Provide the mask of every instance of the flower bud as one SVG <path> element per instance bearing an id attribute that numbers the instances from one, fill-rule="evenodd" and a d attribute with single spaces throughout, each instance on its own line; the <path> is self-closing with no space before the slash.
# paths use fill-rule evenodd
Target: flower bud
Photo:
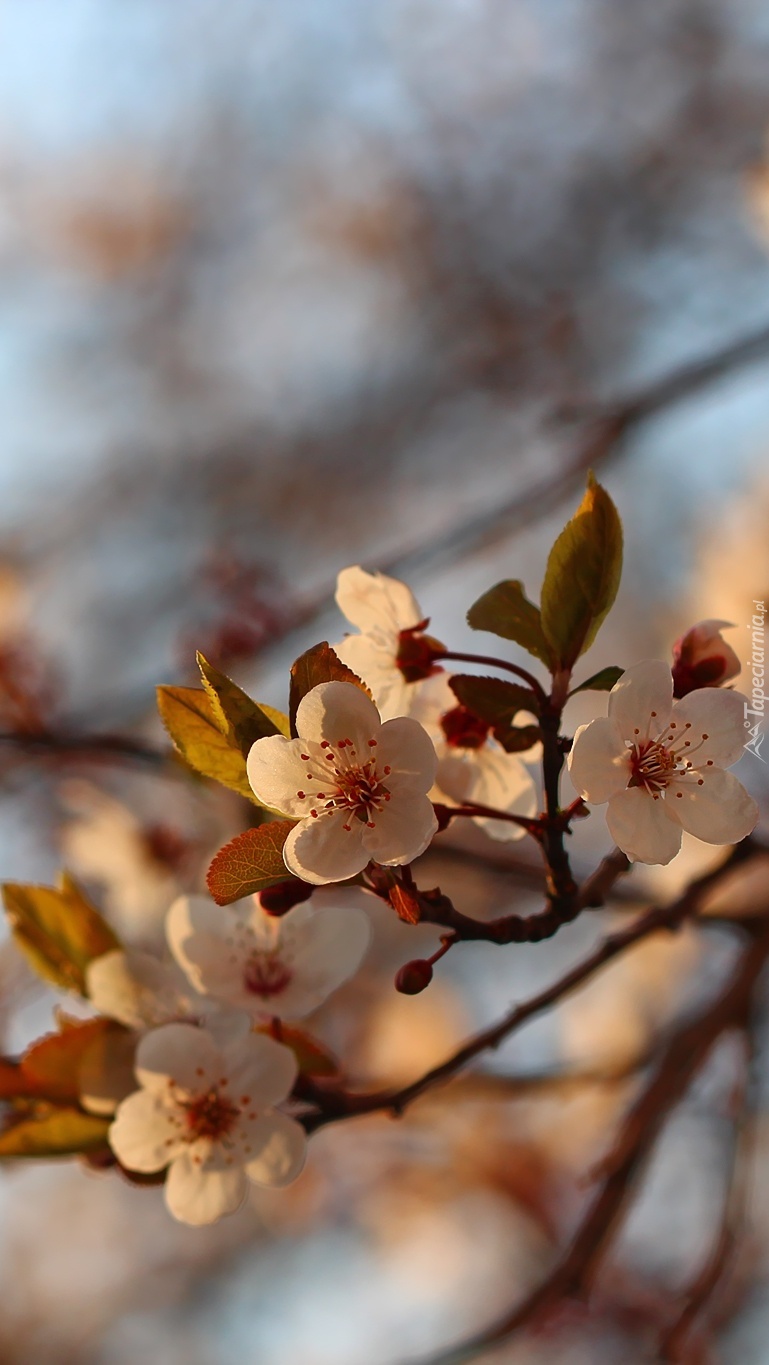
<path id="1" fill-rule="evenodd" d="M 416 959 L 404 965 L 398 972 L 395 979 L 395 988 L 403 994 L 412 995 L 420 994 L 429 984 L 433 975 L 433 967 L 429 961 Z"/>
<path id="2" fill-rule="evenodd" d="M 721 629 L 733 627 L 733 623 L 719 620 L 707 619 L 696 624 L 675 642 L 673 649 L 673 666 L 674 696 L 680 698 L 697 689 L 705 687 L 717 687 L 737 676 L 742 668 L 735 651 L 722 638 Z"/>
<path id="3" fill-rule="evenodd" d="M 271 915 L 279 917 L 285 914 L 297 904 L 307 901 L 313 893 L 313 886 L 295 877 L 281 882 L 260 892 L 259 899 L 262 909 Z"/>

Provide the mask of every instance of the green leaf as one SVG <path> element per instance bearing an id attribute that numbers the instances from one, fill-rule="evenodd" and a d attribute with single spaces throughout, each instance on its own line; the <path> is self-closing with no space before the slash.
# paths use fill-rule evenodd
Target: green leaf
<path id="1" fill-rule="evenodd" d="M 70 876 L 63 873 L 59 889 L 11 883 L 2 884 L 3 901 L 14 938 L 34 969 L 44 978 L 65 989 L 74 989 L 85 996 L 85 970 L 89 962 L 105 953 L 120 947 L 119 940 L 100 914 L 90 903 Z"/>
<path id="2" fill-rule="evenodd" d="M 291 878 L 283 860 L 282 852 L 286 837 L 297 822 L 289 820 L 276 820 L 248 830 L 237 836 L 216 854 L 208 870 L 207 879 L 208 888 L 216 904 L 225 905 Z"/>
<path id="3" fill-rule="evenodd" d="M 185 687 L 159 686 L 157 690 L 158 709 L 166 729 L 176 748 L 183 758 L 197 773 L 220 783 L 259 805 L 247 779 L 245 759 L 241 751 L 219 728 L 211 699 L 204 690 Z"/>
<path id="4" fill-rule="evenodd" d="M 620 518 L 610 497 L 590 473 L 585 495 L 575 515 L 555 541 L 548 560 L 541 596 L 541 621 L 543 631 L 559 666 L 567 670 L 591 645 L 617 594 L 622 568 L 622 528 Z"/>
<path id="5" fill-rule="evenodd" d="M 521 752 L 531 747 L 541 736 L 536 725 L 514 726 L 514 718 L 521 711 L 537 713 L 538 707 L 537 700 L 532 691 L 523 685 L 492 677 L 460 674 L 450 677 L 450 686 L 460 703 L 492 727 L 494 738 L 509 752 Z"/>
<path id="6" fill-rule="evenodd" d="M 0 1158 L 19 1157 L 48 1157 L 67 1156 L 91 1151 L 105 1146 L 111 1119 L 90 1115 L 74 1107 L 54 1107 L 43 1105 L 30 1117 L 25 1117 L 0 1132 Z"/>
<path id="7" fill-rule="evenodd" d="M 473 629 L 486 631 L 515 642 L 537 658 L 551 669 L 554 657 L 543 632 L 539 609 L 526 598 L 522 582 L 516 580 L 505 580 L 483 594 L 468 611 L 467 618 L 469 624 Z"/>
<path id="8" fill-rule="evenodd" d="M 255 740 L 277 734 L 289 737 L 289 718 L 273 708 L 261 706 L 255 702 L 235 683 L 208 663 L 201 653 L 196 655 L 205 691 L 211 703 L 212 714 L 220 730 L 246 758 Z"/>
<path id="9" fill-rule="evenodd" d="M 610 691 L 625 671 L 617 666 L 607 666 L 573 689 L 568 695 L 572 696 L 587 690 Z"/>
<path id="10" fill-rule="evenodd" d="M 101 1017 L 82 1021 L 62 1017 L 59 1033 L 47 1035 L 33 1043 L 19 1062 L 0 1058 L 0 1099 L 37 1098 L 53 1102 L 78 1104 L 80 1097 L 80 1072 L 84 1057 L 91 1047 L 109 1034 L 126 1033 L 125 1029 L 113 1020 Z"/>
<path id="11" fill-rule="evenodd" d="M 292 735 L 296 735 L 295 719 L 299 704 L 305 695 L 317 685 L 331 681 L 341 681 L 356 685 L 371 699 L 371 692 L 359 677 L 341 661 L 327 642 L 322 642 L 307 651 L 296 660 L 291 669 L 291 678 L 289 698 L 289 714 Z"/>

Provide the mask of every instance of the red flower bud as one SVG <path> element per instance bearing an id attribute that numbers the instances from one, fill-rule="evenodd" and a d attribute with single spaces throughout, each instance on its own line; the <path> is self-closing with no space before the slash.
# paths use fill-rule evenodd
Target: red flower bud
<path id="1" fill-rule="evenodd" d="M 424 634 L 430 618 L 426 618 L 417 625 L 400 631 L 396 662 L 406 681 L 411 683 L 423 680 L 441 671 L 434 661 L 443 651 L 444 646 L 434 638 Z"/>
<path id="2" fill-rule="evenodd" d="M 721 630 L 734 624 L 726 621 L 708 619 L 696 624 L 675 642 L 673 649 L 673 666 L 674 696 L 680 698 L 697 689 L 705 687 L 717 687 L 737 676 L 741 669 L 740 661 L 731 646 L 722 639 Z"/>
<path id="3" fill-rule="evenodd" d="M 429 984 L 433 976 L 433 966 L 428 960 L 421 960 L 417 959 L 405 964 L 398 972 L 395 979 L 395 987 L 399 992 L 409 995 L 415 995 L 421 993 Z"/>

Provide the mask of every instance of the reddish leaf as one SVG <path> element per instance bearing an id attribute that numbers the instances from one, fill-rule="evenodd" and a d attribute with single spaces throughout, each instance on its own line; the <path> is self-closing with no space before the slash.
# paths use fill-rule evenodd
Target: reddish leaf
<path id="1" fill-rule="evenodd" d="M 290 878 L 281 854 L 286 838 L 296 822 L 289 820 L 277 820 L 252 828 L 237 836 L 216 854 L 209 868 L 207 878 L 208 889 L 217 904 L 225 905 Z"/>
<path id="2" fill-rule="evenodd" d="M 400 919 L 407 923 L 414 924 L 418 923 L 421 917 L 420 903 L 416 893 L 408 888 L 397 883 L 389 889 L 388 897 L 390 903 L 397 913 Z"/>
<path id="3" fill-rule="evenodd" d="M 79 1074 L 84 1055 L 94 1042 L 110 1033 L 124 1033 L 123 1027 L 114 1021 L 102 1017 L 83 1021 L 63 1019 L 60 1033 L 47 1035 L 33 1043 L 18 1063 L 7 1059 L 0 1059 L 0 1099 L 34 1098 L 60 1102 L 78 1103 L 80 1097 Z"/>

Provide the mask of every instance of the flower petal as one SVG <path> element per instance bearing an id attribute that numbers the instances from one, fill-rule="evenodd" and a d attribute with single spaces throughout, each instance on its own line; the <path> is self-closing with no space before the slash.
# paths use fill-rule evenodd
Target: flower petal
<path id="1" fill-rule="evenodd" d="M 518 757 L 487 743 L 476 751 L 450 753 L 439 765 L 438 782 L 447 795 L 458 802 L 469 801 L 493 807 L 499 810 L 528 817 L 536 814 L 538 805 L 536 789 L 529 773 Z M 485 830 L 490 837 L 503 841 L 516 840 L 524 836 L 525 830 L 521 826 L 487 817 L 475 817 L 474 822 Z"/>
<path id="2" fill-rule="evenodd" d="M 182 1130 L 176 1107 L 166 1101 L 165 1096 L 146 1090 L 139 1090 L 130 1095 L 119 1104 L 115 1118 L 108 1131 L 108 1141 L 118 1161 L 128 1169 L 141 1172 L 154 1172 L 163 1169 L 185 1146 L 179 1135 Z"/>
<path id="3" fill-rule="evenodd" d="M 403 865 L 418 857 L 427 847 L 439 827 L 431 801 L 425 796 L 418 795 L 402 801 L 392 800 L 376 817 L 373 830 L 361 825 L 366 861 L 370 859 L 387 866 Z"/>
<path id="4" fill-rule="evenodd" d="M 235 1040 L 224 1048 L 225 1070 L 232 1095 L 248 1094 L 257 1110 L 263 1110 L 286 1099 L 294 1084 L 297 1074 L 297 1063 L 295 1055 L 288 1047 L 261 1033 L 250 1033 L 245 1037 Z"/>
<path id="5" fill-rule="evenodd" d="M 198 1093 L 221 1073 L 222 1061 L 220 1051 L 207 1031 L 186 1023 L 172 1023 L 153 1030 L 141 1038 L 136 1055 L 136 1074 L 140 1084 L 151 1090 L 164 1090 L 170 1078 L 183 1090 L 193 1094 Z"/>
<path id="6" fill-rule="evenodd" d="M 690 757 L 694 766 L 699 769 L 708 761 L 721 768 L 728 768 L 742 756 L 746 738 L 745 723 L 745 709 L 750 703 L 742 693 L 710 687 L 693 690 L 674 705 L 671 718 L 671 733 L 680 737 L 686 724 L 690 725 Z"/>
<path id="7" fill-rule="evenodd" d="M 188 1151 L 178 1157 L 170 1168 L 164 1189 L 166 1205 L 171 1213 L 178 1221 L 195 1226 L 209 1224 L 228 1214 L 235 1212 L 243 1201 L 247 1187 L 245 1176 L 241 1166 L 227 1171 L 213 1170 L 204 1170 L 196 1164 L 193 1153 Z"/>
<path id="8" fill-rule="evenodd" d="M 612 797 L 607 808 L 607 825 L 612 836 L 619 847 L 631 860 L 651 864 L 668 864 L 680 850 L 682 836 L 680 826 L 671 818 L 662 797 L 656 800 L 641 787 L 632 787 Z"/>
<path id="9" fill-rule="evenodd" d="M 671 667 L 662 660 L 645 660 L 627 670 L 611 690 L 608 705 L 608 716 L 615 724 L 623 740 L 633 740 L 639 730 L 642 737 L 656 736 L 665 726 L 670 716 L 673 697 L 673 681 Z"/>
<path id="10" fill-rule="evenodd" d="M 302 739 L 287 740 L 284 736 L 276 735 L 257 740 L 250 749 L 246 764 L 248 780 L 258 800 L 270 808 L 291 816 L 303 817 L 307 812 L 307 799 L 298 797 L 298 792 L 305 789 L 309 772 L 322 783 L 327 775 L 322 752 Z"/>
<path id="11" fill-rule="evenodd" d="M 260 1153 L 245 1166 L 248 1178 L 259 1184 L 279 1187 L 287 1185 L 300 1174 L 306 1158 L 307 1140 L 305 1130 L 296 1120 L 277 1112 L 264 1115 L 252 1133 L 252 1145 L 260 1144 Z"/>
<path id="12" fill-rule="evenodd" d="M 351 739 L 357 751 L 368 758 L 368 740 L 378 735 L 381 723 L 379 713 L 375 705 L 357 685 L 346 682 L 332 681 L 315 686 L 302 699 L 297 709 L 296 727 L 301 739 L 320 743 L 325 740 L 337 745 L 341 739 Z"/>
<path id="13" fill-rule="evenodd" d="M 630 756 L 613 721 L 608 718 L 598 718 L 577 729 L 568 759 L 568 767 L 571 779 L 578 793 L 586 800 L 601 805 L 626 787 L 630 777 Z"/>
<path id="14" fill-rule="evenodd" d="M 353 817 L 349 822 L 349 828 L 345 828 L 348 818 L 348 812 L 340 810 L 320 814 L 317 819 L 304 821 L 291 830 L 284 846 L 283 855 L 286 866 L 291 873 L 312 884 L 320 885 L 344 880 L 363 870 L 370 856 L 363 847 L 363 824 Z"/>
<path id="15" fill-rule="evenodd" d="M 737 843 L 753 831 L 758 818 L 758 807 L 753 799 L 734 775 L 720 768 L 702 769 L 697 779 L 692 776 L 669 784 L 666 799 L 670 815 L 688 832 L 705 842 L 718 845 Z"/>
<path id="16" fill-rule="evenodd" d="M 371 934 L 370 923 L 364 911 L 356 907 L 330 906 L 324 910 L 316 911 L 311 921 L 304 925 L 293 952 L 293 978 L 280 998 L 277 1012 L 282 1017 L 300 1017 L 314 1009 L 345 980 L 358 969 L 370 941 Z"/>
<path id="17" fill-rule="evenodd" d="M 392 632 L 397 635 L 400 631 L 418 625 L 423 618 L 418 604 L 411 590 L 402 582 L 379 573 L 370 574 L 357 565 L 343 569 L 337 576 L 336 602 L 346 619 L 365 633 L 377 629 Z"/>
<path id="18" fill-rule="evenodd" d="M 422 725 L 410 718 L 400 717 L 388 721 L 383 725 L 378 736 L 377 757 L 377 769 L 381 772 L 383 766 L 391 766 L 393 779 L 388 781 L 390 789 L 405 793 L 426 794 L 434 782 L 437 769 L 437 755 L 432 740 Z"/>

